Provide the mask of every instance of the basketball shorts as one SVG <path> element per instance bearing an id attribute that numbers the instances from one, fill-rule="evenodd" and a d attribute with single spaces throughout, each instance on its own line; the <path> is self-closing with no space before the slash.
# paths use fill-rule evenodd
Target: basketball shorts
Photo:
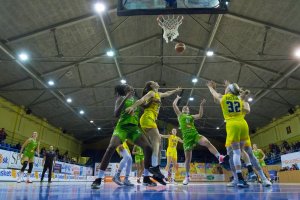
<path id="1" fill-rule="evenodd" d="M 226 130 L 227 134 L 225 146 L 228 147 L 232 146 L 232 145 L 240 143 L 244 143 L 244 146 L 250 146 L 251 148 L 251 141 L 249 135 L 249 128 L 247 122 L 244 120 L 227 120 L 226 125 Z"/>
<path id="2" fill-rule="evenodd" d="M 117 136 L 122 142 L 122 143 L 127 139 L 133 141 L 131 142 L 135 142 L 142 134 L 142 130 L 138 127 L 138 125 L 131 124 L 129 124 L 124 125 L 117 125 L 114 130 L 113 135 Z"/>
<path id="3" fill-rule="evenodd" d="M 172 159 L 177 161 L 177 152 L 176 148 L 167 148 L 167 157 L 171 157 Z"/>
<path id="4" fill-rule="evenodd" d="M 192 130 L 194 131 L 185 132 L 184 134 L 184 132 L 182 133 L 183 137 L 183 143 L 184 151 L 188 151 L 193 150 L 196 145 L 198 144 L 200 139 L 201 139 L 202 135 L 201 135 L 196 131 Z"/>
<path id="5" fill-rule="evenodd" d="M 157 128 L 156 119 L 155 113 L 150 111 L 151 112 L 148 111 L 144 112 L 140 119 L 140 124 L 142 129 L 153 128 Z"/>

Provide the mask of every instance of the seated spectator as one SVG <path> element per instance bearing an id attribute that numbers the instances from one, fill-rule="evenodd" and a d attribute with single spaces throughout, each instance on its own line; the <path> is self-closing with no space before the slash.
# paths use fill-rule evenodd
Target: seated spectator
<path id="1" fill-rule="evenodd" d="M 7 135 L 4 128 L 3 127 L 0 131 L 0 143 L 3 144 L 5 142 Z"/>
<path id="2" fill-rule="evenodd" d="M 298 168 L 297 164 L 293 164 L 291 168 L 289 169 L 292 170 L 299 170 L 299 166 Z"/>
<path id="3" fill-rule="evenodd" d="M 15 148 L 19 150 L 21 149 L 21 145 L 20 142 L 16 144 Z"/>

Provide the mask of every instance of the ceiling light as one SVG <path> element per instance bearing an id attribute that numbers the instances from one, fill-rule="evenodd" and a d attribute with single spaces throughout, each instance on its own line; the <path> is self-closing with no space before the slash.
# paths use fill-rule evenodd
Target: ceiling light
<path id="1" fill-rule="evenodd" d="M 115 55 L 114 51 L 110 50 L 111 51 L 107 51 L 106 54 L 107 56 L 112 57 Z"/>
<path id="2" fill-rule="evenodd" d="M 120 80 L 121 84 L 126 84 L 128 82 L 124 79 L 122 79 Z"/>
<path id="3" fill-rule="evenodd" d="M 69 103 L 73 102 L 72 101 L 72 99 L 71 98 L 67 98 L 66 102 L 67 101 Z"/>
<path id="4" fill-rule="evenodd" d="M 194 99 L 194 97 L 190 97 L 189 100 L 189 101 L 193 101 Z"/>
<path id="5" fill-rule="evenodd" d="M 294 53 L 295 57 L 300 58 L 300 48 L 298 49 L 296 49 Z"/>
<path id="6" fill-rule="evenodd" d="M 106 10 L 104 9 L 106 9 L 104 4 L 99 2 L 94 4 L 94 9 L 96 12 L 100 14 L 101 13 L 104 11 Z"/>
<path id="7" fill-rule="evenodd" d="M 248 99 L 248 102 L 252 102 L 253 100 L 252 96 L 251 98 L 250 96 Z"/>
<path id="8" fill-rule="evenodd" d="M 210 50 L 209 49 L 206 53 L 207 56 L 209 57 L 214 55 L 214 52 Z"/>
<path id="9" fill-rule="evenodd" d="M 192 81 L 193 83 L 197 83 L 198 81 L 198 79 L 197 78 L 193 78 Z"/>
<path id="10" fill-rule="evenodd" d="M 99 127 L 96 129 L 101 130 L 101 128 Z"/>
<path id="11" fill-rule="evenodd" d="M 19 59 L 22 61 L 27 61 L 29 58 L 28 54 L 24 53 L 20 53 L 19 55 Z"/>
<path id="12" fill-rule="evenodd" d="M 85 112 L 83 110 L 80 110 L 79 112 L 82 116 Z"/>
<path id="13" fill-rule="evenodd" d="M 90 123 L 94 123 L 94 121 L 92 120 L 90 120 Z"/>
<path id="14" fill-rule="evenodd" d="M 215 128 L 218 130 L 221 128 L 217 127 Z"/>
<path id="15" fill-rule="evenodd" d="M 49 86 L 53 86 L 55 84 L 54 81 L 50 80 L 49 79 L 48 84 Z"/>

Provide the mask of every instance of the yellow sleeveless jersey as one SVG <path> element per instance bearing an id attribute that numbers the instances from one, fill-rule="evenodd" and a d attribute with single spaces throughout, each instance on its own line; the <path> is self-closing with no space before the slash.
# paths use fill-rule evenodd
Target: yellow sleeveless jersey
<path id="1" fill-rule="evenodd" d="M 177 146 L 178 140 L 179 138 L 178 137 L 174 135 L 170 135 L 170 137 L 168 139 L 168 148 L 176 148 Z"/>
<path id="2" fill-rule="evenodd" d="M 127 141 L 123 142 L 122 147 L 123 145 L 123 148 L 127 150 L 130 155 L 130 150 L 126 142 Z M 119 146 L 116 150 L 119 155 L 120 155 L 120 149 Z"/>
<path id="3" fill-rule="evenodd" d="M 151 101 L 150 105 L 146 108 L 145 107 L 144 113 L 146 112 L 150 112 L 154 113 L 155 117 L 156 120 L 160 109 L 161 99 L 159 93 L 157 92 L 151 91 L 154 92 L 154 97 L 153 97 L 148 101 Z M 148 103 L 147 101 L 146 103 Z"/>
<path id="4" fill-rule="evenodd" d="M 242 111 L 244 102 L 237 96 L 229 93 L 222 96 L 221 102 L 221 106 L 223 114 L 225 120 L 237 120 L 244 119 L 245 115 L 246 114 Z"/>

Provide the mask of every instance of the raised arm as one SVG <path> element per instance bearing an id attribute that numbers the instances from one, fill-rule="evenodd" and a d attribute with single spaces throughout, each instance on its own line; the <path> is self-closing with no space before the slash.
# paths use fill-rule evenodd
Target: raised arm
<path id="1" fill-rule="evenodd" d="M 177 96 L 173 102 L 173 108 L 177 116 L 179 116 L 181 113 L 177 105 L 178 102 L 181 97 L 177 95 Z"/>
<path id="2" fill-rule="evenodd" d="M 126 100 L 127 99 L 132 95 L 133 95 L 133 92 L 128 92 L 125 97 L 126 98 L 122 97 L 119 97 L 116 102 L 115 106 L 114 115 L 115 117 L 119 117 L 120 114 Z"/>
<path id="3" fill-rule="evenodd" d="M 199 119 L 202 118 L 203 114 L 203 105 L 207 102 L 205 101 L 207 100 L 203 99 L 200 104 L 199 113 L 195 115 L 193 115 L 191 116 L 195 119 Z"/>
<path id="4" fill-rule="evenodd" d="M 137 107 L 141 105 L 145 102 L 149 100 L 150 98 L 154 97 L 154 92 L 152 91 L 150 91 L 140 99 L 135 102 L 132 106 L 127 108 L 126 111 L 128 113 L 133 113 L 133 112 Z"/>
<path id="5" fill-rule="evenodd" d="M 210 91 L 213 96 L 218 102 L 219 104 L 221 100 L 222 99 L 222 95 L 219 93 L 214 89 L 215 83 L 216 82 L 210 81 L 207 83 L 207 85 Z"/>
<path id="6" fill-rule="evenodd" d="M 182 90 L 181 89 L 179 86 L 177 89 L 169 91 L 163 93 L 159 93 L 161 98 L 170 96 L 171 95 Z"/>

